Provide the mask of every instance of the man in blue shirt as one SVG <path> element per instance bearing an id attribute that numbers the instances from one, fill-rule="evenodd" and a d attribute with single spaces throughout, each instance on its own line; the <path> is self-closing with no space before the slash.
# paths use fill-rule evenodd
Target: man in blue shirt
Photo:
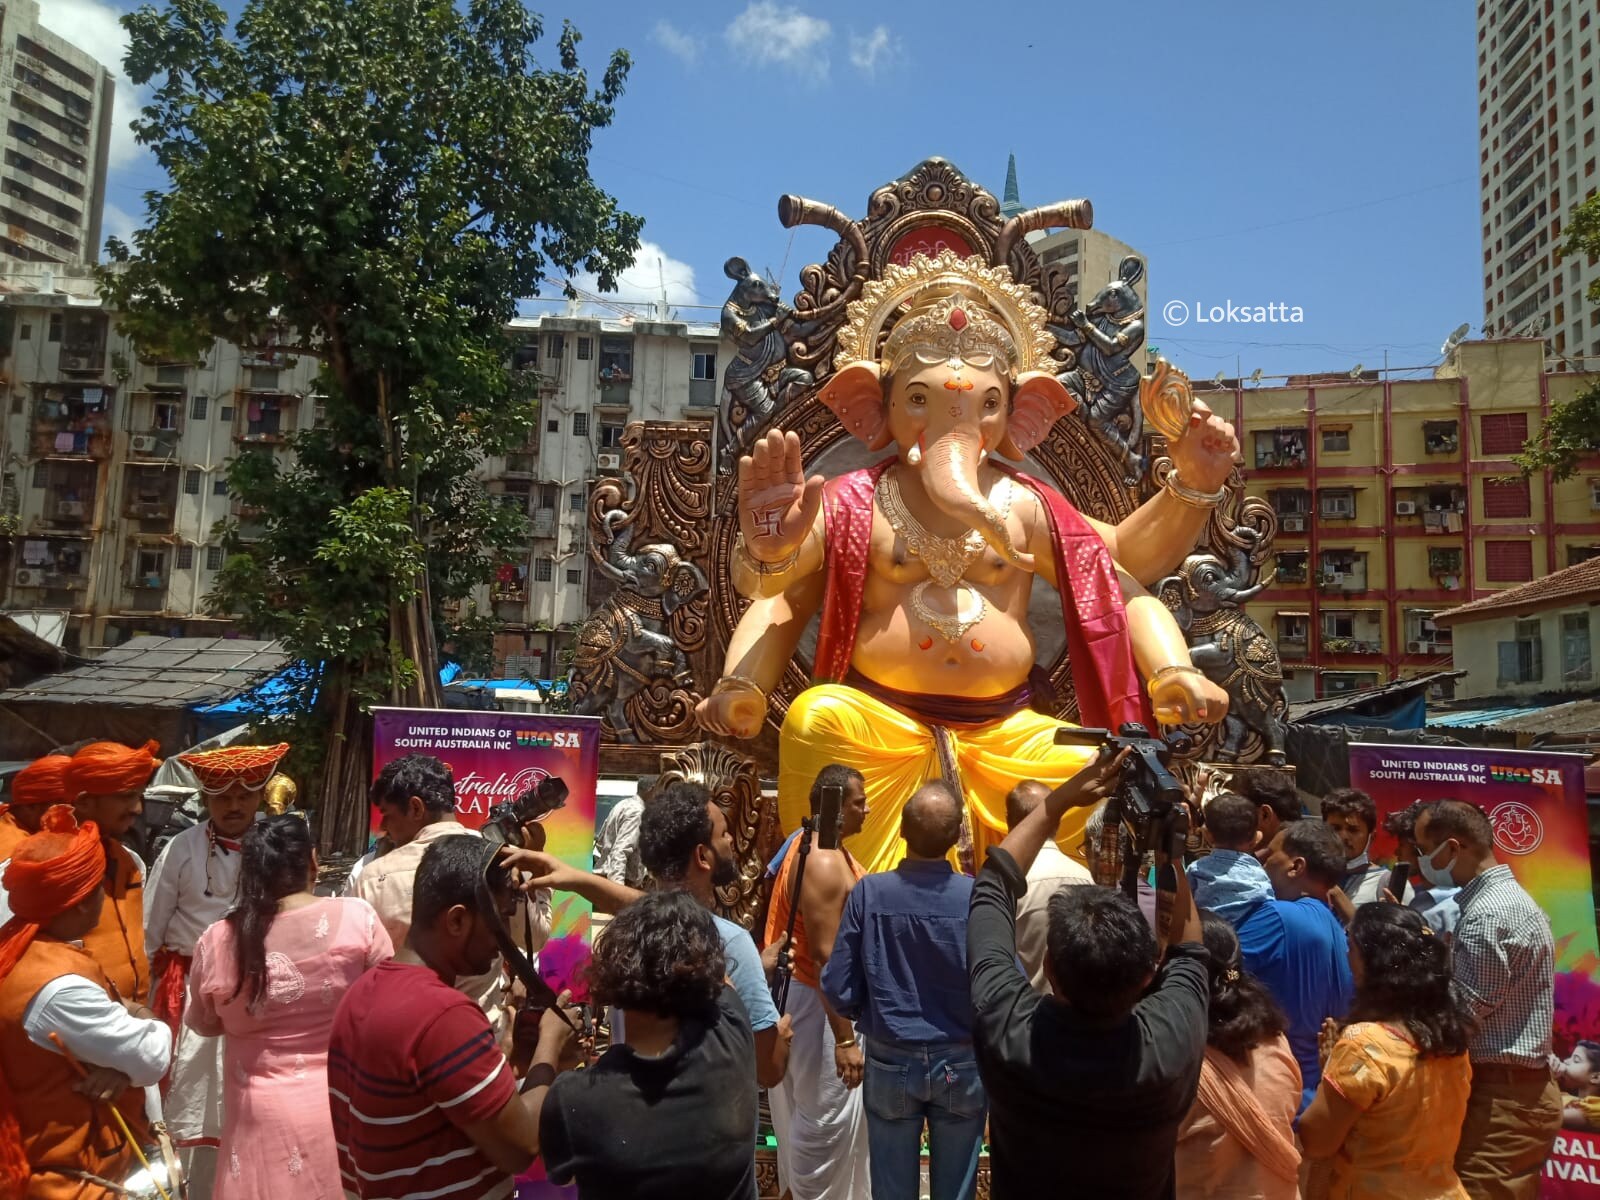
<path id="1" fill-rule="evenodd" d="M 1311 1102 L 1321 1078 L 1317 1041 L 1324 1020 L 1345 1015 L 1354 993 L 1344 929 L 1327 903 L 1328 892 L 1344 877 L 1347 853 L 1339 834 L 1320 820 L 1303 819 L 1284 825 L 1270 842 L 1263 863 L 1277 898 L 1263 901 L 1235 924 L 1246 968 L 1266 986 L 1288 1018 L 1288 1041 L 1301 1070 L 1303 1087 L 1300 1112 Z"/>
<path id="2" fill-rule="evenodd" d="M 946 856 L 960 838 L 961 804 L 942 782 L 929 782 L 915 793 L 903 811 L 901 831 L 908 854 L 894 871 L 865 876 L 849 893 L 829 959 L 821 975 L 823 992 L 836 1012 L 857 1022 L 866 1046 L 864 1090 L 873 1196 L 917 1197 L 924 1121 L 927 1125 L 932 1200 L 965 1200 L 973 1196 L 987 1108 L 972 1041 L 972 1014 L 966 954 L 967 922 L 974 882 L 953 872 Z"/>

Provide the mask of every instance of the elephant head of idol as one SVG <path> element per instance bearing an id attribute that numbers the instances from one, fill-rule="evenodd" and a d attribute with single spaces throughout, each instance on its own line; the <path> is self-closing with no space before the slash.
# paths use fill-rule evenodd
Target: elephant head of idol
<path id="1" fill-rule="evenodd" d="M 847 322 L 840 334 L 836 373 L 823 384 L 821 397 L 849 432 L 875 450 L 895 444 L 903 467 L 918 471 L 926 494 L 939 509 L 982 533 L 989 545 L 1006 560 L 1031 570 L 1033 560 L 1014 545 L 1003 514 L 989 503 L 979 482 L 979 467 L 991 453 L 1017 461 L 1045 438 L 1054 422 L 1074 409 L 1076 403 L 1055 376 L 1045 312 L 1003 266 L 993 268 L 977 258 L 959 258 L 947 249 L 933 260 L 919 254 L 904 266 L 891 266 L 849 306 Z"/>

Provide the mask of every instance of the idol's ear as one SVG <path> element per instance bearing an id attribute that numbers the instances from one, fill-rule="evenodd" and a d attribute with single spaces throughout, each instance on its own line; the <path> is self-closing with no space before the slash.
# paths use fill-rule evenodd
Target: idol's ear
<path id="1" fill-rule="evenodd" d="M 1021 374 L 1013 391 L 1012 408 L 1005 437 L 997 448 L 999 454 L 1009 459 L 1020 460 L 1034 447 L 1043 441 L 1056 421 L 1074 411 L 1078 404 L 1055 375 L 1040 370 Z"/>
<path id="2" fill-rule="evenodd" d="M 867 445 L 870 450 L 879 450 L 889 444 L 891 437 L 885 417 L 885 405 L 880 368 L 876 362 L 862 360 L 850 363 L 838 371 L 824 384 L 821 398 L 840 420 L 845 429 Z"/>

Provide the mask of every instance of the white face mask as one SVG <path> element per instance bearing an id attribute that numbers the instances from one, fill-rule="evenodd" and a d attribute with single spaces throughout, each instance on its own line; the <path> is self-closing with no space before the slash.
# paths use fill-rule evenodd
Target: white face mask
<path id="1" fill-rule="evenodd" d="M 1430 886 L 1437 888 L 1447 888 L 1456 886 L 1451 869 L 1456 855 L 1451 855 L 1449 861 L 1442 867 L 1435 864 L 1433 857 L 1448 846 L 1448 841 L 1435 849 L 1434 855 L 1419 854 L 1418 859 L 1419 869 Z"/>
<path id="2" fill-rule="evenodd" d="M 1369 864 L 1369 854 L 1372 839 L 1370 835 L 1361 852 L 1356 856 L 1347 860 L 1346 868 L 1350 871 L 1357 870 Z"/>

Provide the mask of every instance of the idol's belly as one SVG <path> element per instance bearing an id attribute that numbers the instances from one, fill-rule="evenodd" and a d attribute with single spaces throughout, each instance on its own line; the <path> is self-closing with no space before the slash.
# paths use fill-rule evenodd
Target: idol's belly
<path id="1" fill-rule="evenodd" d="M 952 604 L 949 592 L 930 588 L 923 596 L 923 607 L 936 619 L 932 623 L 914 610 L 908 587 L 898 603 L 863 610 L 851 665 L 863 675 L 896 690 L 920 694 L 989 697 L 1009 692 L 1025 682 L 1035 662 L 1036 648 L 1027 625 L 1010 612 L 986 601 L 981 618 L 967 628 L 960 628 L 976 609 L 972 593 L 965 594 L 961 606 Z"/>

